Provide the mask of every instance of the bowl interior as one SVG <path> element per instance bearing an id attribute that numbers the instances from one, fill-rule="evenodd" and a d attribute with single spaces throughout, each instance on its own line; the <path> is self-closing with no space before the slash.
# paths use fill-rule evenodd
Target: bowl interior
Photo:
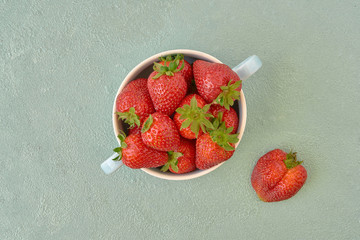
<path id="1" fill-rule="evenodd" d="M 198 51 L 182 49 L 177 50 L 173 50 L 160 53 L 153 56 L 145 60 L 136 66 L 126 77 L 119 88 L 115 98 L 113 110 L 113 122 L 115 137 L 120 133 L 120 129 L 127 133 L 127 126 L 120 120 L 118 120 L 116 113 L 116 97 L 129 82 L 136 79 L 141 78 L 147 78 L 153 70 L 153 62 L 158 61 L 159 57 L 174 54 L 180 53 L 184 54 L 185 60 L 192 64 L 196 60 L 205 60 L 211 62 L 215 62 L 220 63 L 222 62 L 212 56 Z M 169 172 L 161 172 L 159 168 L 143 168 L 141 169 L 151 175 L 164 179 L 171 180 L 186 180 L 202 176 L 214 170 L 223 164 L 224 162 L 206 170 L 196 170 L 192 172 L 183 174 L 176 174 Z M 237 113 L 239 117 L 239 125 L 237 131 L 239 134 L 239 141 L 235 144 L 235 148 L 237 147 L 242 137 L 245 128 L 246 122 L 246 104 L 244 95 L 242 90 L 240 96 L 240 101 L 236 101 L 233 107 Z"/>

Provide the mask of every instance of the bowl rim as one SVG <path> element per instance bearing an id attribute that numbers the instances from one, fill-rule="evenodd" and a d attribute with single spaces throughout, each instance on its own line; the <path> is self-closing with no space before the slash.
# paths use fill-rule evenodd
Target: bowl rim
<path id="1" fill-rule="evenodd" d="M 153 55 L 144 60 L 135 66 L 127 75 L 122 82 L 115 96 L 112 110 L 112 115 L 113 129 L 116 139 L 120 143 L 117 136 L 119 132 L 119 126 L 118 119 L 116 115 L 116 103 L 117 97 L 124 88 L 130 81 L 135 80 L 135 77 L 142 71 L 151 65 L 156 61 L 162 56 L 180 53 L 190 57 L 203 59 L 210 62 L 222 63 L 221 61 L 214 57 L 206 53 L 200 51 L 187 49 L 175 49 L 161 52 Z M 176 174 L 168 172 L 164 173 L 155 168 L 141 168 L 141 170 L 155 177 L 167 180 L 188 180 L 200 177 L 209 173 L 213 171 L 226 162 L 223 162 L 213 167 L 205 170 L 200 170 L 198 169 L 192 172 L 187 173 L 183 174 Z M 239 104 L 238 103 L 240 117 L 239 118 L 239 126 L 237 131 L 239 140 L 235 145 L 235 149 L 237 148 L 243 136 L 245 130 L 247 115 L 246 99 L 243 90 L 241 90 Z"/>

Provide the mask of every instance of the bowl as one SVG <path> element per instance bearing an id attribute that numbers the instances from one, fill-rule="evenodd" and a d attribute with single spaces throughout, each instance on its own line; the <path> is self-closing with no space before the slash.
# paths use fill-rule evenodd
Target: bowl
<path id="1" fill-rule="evenodd" d="M 130 71 L 121 84 L 115 96 L 112 115 L 113 127 L 115 136 L 119 143 L 118 135 L 121 130 L 125 132 L 125 126 L 122 121 L 118 119 L 116 112 L 116 99 L 125 86 L 133 80 L 140 78 L 147 78 L 153 70 L 153 63 L 159 59 L 159 57 L 176 54 L 183 54 L 186 61 L 187 61 L 191 64 L 196 60 L 203 60 L 218 63 L 222 63 L 220 60 L 206 53 L 194 50 L 184 49 L 178 49 L 161 52 L 146 59 L 140 63 Z M 197 178 L 209 173 L 226 163 L 226 161 L 211 168 L 204 170 L 200 170 L 198 169 L 192 172 L 181 174 L 176 174 L 169 172 L 164 172 L 160 171 L 160 168 L 142 168 L 141 170 L 155 177 L 168 180 L 187 180 Z M 239 123 L 237 131 L 239 141 L 235 144 L 235 148 L 237 148 L 244 133 L 246 123 L 247 113 L 246 102 L 243 90 L 240 91 L 240 100 L 235 102 L 233 106 L 239 117 Z M 231 161 L 232 158 L 228 159 Z"/>

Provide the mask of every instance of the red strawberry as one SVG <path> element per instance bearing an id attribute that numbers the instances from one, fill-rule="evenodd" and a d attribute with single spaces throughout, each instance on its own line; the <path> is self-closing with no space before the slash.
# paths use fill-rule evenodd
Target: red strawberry
<path id="1" fill-rule="evenodd" d="M 176 125 L 179 130 L 181 136 L 188 139 L 193 139 L 197 138 L 197 136 L 202 134 L 206 127 L 212 128 L 212 124 L 208 119 L 213 116 L 211 114 L 207 113 L 209 109 L 210 105 L 205 106 L 206 104 L 205 100 L 200 96 L 196 94 L 192 94 L 185 97 L 182 101 L 174 116 L 174 121 Z"/>
<path id="2" fill-rule="evenodd" d="M 160 112 L 170 116 L 176 109 L 185 95 L 187 91 L 187 85 L 184 78 L 181 73 L 178 72 L 182 70 L 184 63 L 180 69 L 176 69 L 178 68 L 177 62 L 171 62 L 168 68 L 160 64 L 155 62 L 154 65 L 154 69 L 155 71 L 150 74 L 147 84 L 152 101 L 157 112 Z"/>
<path id="3" fill-rule="evenodd" d="M 141 131 L 141 135 L 144 143 L 148 146 L 157 150 L 164 151 L 173 151 L 179 147 L 180 143 L 180 136 L 175 124 L 172 119 L 168 116 L 164 114 L 159 112 L 154 112 L 156 113 L 151 114 L 144 123 Z"/>
<path id="4" fill-rule="evenodd" d="M 307 178 L 307 171 L 296 158 L 296 153 L 287 153 L 279 149 L 275 149 L 262 156 L 258 161 L 252 173 L 251 180 L 252 185 L 258 196 L 262 201 L 267 202 L 281 201 L 292 197 L 301 189 Z"/>
<path id="5" fill-rule="evenodd" d="M 113 160 L 122 160 L 125 165 L 131 168 L 153 168 L 161 166 L 167 163 L 168 158 L 168 154 L 166 152 L 158 151 L 147 146 L 143 142 L 140 133 L 130 134 L 127 138 L 123 132 L 118 136 L 121 142 L 120 147 L 114 149 L 114 151 L 119 153 L 119 157 Z"/>
<path id="6" fill-rule="evenodd" d="M 212 104 L 210 109 L 210 113 L 216 118 L 219 117 L 219 114 L 223 116 L 222 117 L 220 120 L 225 122 L 226 129 L 227 128 L 233 127 L 231 134 L 233 134 L 237 131 L 239 120 L 236 112 L 231 106 L 228 111 L 226 108 L 221 106 L 217 104 Z"/>
<path id="7" fill-rule="evenodd" d="M 202 134 L 196 141 L 196 167 L 200 169 L 207 169 L 227 160 L 232 156 L 235 150 L 234 145 L 238 140 L 237 134 L 230 135 L 231 129 L 226 129 L 225 122 L 222 122 L 220 126 L 217 118 L 214 123 L 215 130 L 209 131 L 209 133 Z"/>
<path id="8" fill-rule="evenodd" d="M 187 84 L 188 89 L 190 88 L 192 80 L 193 80 L 193 74 L 192 67 L 189 62 L 188 62 L 184 59 L 184 55 L 180 54 L 175 55 L 177 56 L 173 56 L 169 55 L 165 57 L 161 57 L 159 63 L 162 65 L 169 67 L 170 63 L 176 61 L 178 61 L 177 65 L 178 65 L 177 69 L 180 69 L 184 61 L 184 66 L 182 70 L 179 71 L 179 73 L 181 73 L 185 80 L 185 81 Z"/>
<path id="9" fill-rule="evenodd" d="M 169 168 L 170 171 L 174 173 L 179 174 L 190 172 L 195 170 L 196 169 L 195 162 L 195 142 L 194 140 L 190 140 L 183 138 L 181 138 L 179 148 L 175 151 L 177 152 L 169 152 L 169 159 L 167 163 L 162 167 L 161 171 L 162 171 L 166 172 Z"/>
<path id="10" fill-rule="evenodd" d="M 232 105 L 234 101 L 240 99 L 240 93 L 242 85 L 239 77 L 231 68 L 224 64 L 207 62 L 202 60 L 196 60 L 193 64 L 193 69 L 195 82 L 199 93 L 209 104 L 215 100 L 223 106 L 227 108 Z"/>
<path id="11" fill-rule="evenodd" d="M 155 111 L 150 95 L 147 88 L 147 79 L 141 78 L 130 82 L 121 92 L 117 97 L 116 104 L 117 113 L 120 119 L 124 120 L 125 123 L 129 124 L 132 129 L 135 125 L 140 126 L 143 122 L 149 115 Z"/>

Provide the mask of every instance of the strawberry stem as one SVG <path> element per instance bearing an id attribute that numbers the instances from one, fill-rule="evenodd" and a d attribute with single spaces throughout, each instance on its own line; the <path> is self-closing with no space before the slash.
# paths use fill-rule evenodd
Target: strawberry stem
<path id="1" fill-rule="evenodd" d="M 186 120 L 182 123 L 181 128 L 182 129 L 186 128 L 190 126 L 190 130 L 198 137 L 199 132 L 200 128 L 201 128 L 204 133 L 207 132 L 207 129 L 214 129 L 214 128 L 211 123 L 211 122 L 207 119 L 213 117 L 213 115 L 208 113 L 207 113 L 210 107 L 210 104 L 205 105 L 203 108 L 199 107 L 195 96 L 190 100 L 190 105 L 186 104 L 176 110 L 176 112 L 180 114 L 180 119 L 184 119 Z"/>
<path id="2" fill-rule="evenodd" d="M 221 86 L 220 88 L 222 91 L 214 101 L 214 102 L 218 103 L 222 106 L 224 106 L 228 111 L 229 109 L 229 107 L 233 105 L 235 100 L 240 100 L 240 92 L 236 89 L 241 86 L 242 81 L 240 80 L 233 83 L 231 83 L 232 81 L 231 79 L 226 86 Z"/>
<path id="3" fill-rule="evenodd" d="M 157 74 L 152 78 L 154 79 L 158 79 L 160 76 L 165 75 L 170 76 L 174 76 L 174 73 L 181 71 L 184 67 L 185 65 L 185 61 L 182 61 L 182 64 L 180 68 L 178 70 L 178 67 L 180 63 L 180 61 L 184 59 L 184 56 L 181 54 L 177 54 L 175 58 L 173 59 L 170 55 L 165 58 L 161 57 L 160 60 L 163 61 L 164 61 L 164 65 L 160 64 L 161 63 L 154 62 L 153 70 L 157 72 Z M 167 64 L 169 61 L 169 66 L 167 66 Z"/>
<path id="4" fill-rule="evenodd" d="M 174 61 L 177 57 L 179 60 L 183 60 L 184 59 L 184 55 L 182 54 L 171 54 L 173 55 L 168 55 L 165 57 L 160 57 L 159 60 L 161 61 L 165 61 L 163 62 L 168 61 L 166 62 Z"/>
<path id="5" fill-rule="evenodd" d="M 210 131 L 209 133 L 213 141 L 217 143 L 220 147 L 224 148 L 227 151 L 232 151 L 236 149 L 230 144 L 234 144 L 239 141 L 238 137 L 238 134 L 229 134 L 232 132 L 233 128 L 234 127 L 226 128 L 225 123 L 218 119 L 220 118 L 215 118 L 213 124 L 215 130 Z"/>
<path id="6" fill-rule="evenodd" d="M 287 169 L 290 169 L 295 167 L 301 164 L 304 161 L 297 161 L 297 158 L 296 154 L 298 153 L 294 152 L 293 154 L 291 150 L 287 155 L 285 161 L 284 159 L 285 166 L 286 164 Z"/>
<path id="7" fill-rule="evenodd" d="M 118 137 L 120 141 L 120 146 L 118 147 L 113 149 L 114 152 L 118 153 L 118 156 L 111 160 L 117 161 L 120 161 L 122 157 L 122 150 L 127 147 L 127 144 L 125 142 L 126 135 L 121 129 L 120 132 L 118 136 Z"/>
<path id="8" fill-rule="evenodd" d="M 129 128 L 134 128 L 136 124 L 139 128 L 140 124 L 140 120 L 139 116 L 135 113 L 135 108 L 133 107 L 131 107 L 128 111 L 124 112 L 116 112 L 116 113 L 118 116 L 119 121 L 120 119 L 124 121 L 125 123 L 129 124 Z"/>
<path id="9" fill-rule="evenodd" d="M 179 170 L 177 165 L 178 163 L 178 158 L 182 156 L 183 156 L 183 154 L 179 152 L 168 151 L 168 161 L 160 170 L 164 172 L 168 171 L 168 170 L 171 165 L 172 170 L 176 172 Z"/>

